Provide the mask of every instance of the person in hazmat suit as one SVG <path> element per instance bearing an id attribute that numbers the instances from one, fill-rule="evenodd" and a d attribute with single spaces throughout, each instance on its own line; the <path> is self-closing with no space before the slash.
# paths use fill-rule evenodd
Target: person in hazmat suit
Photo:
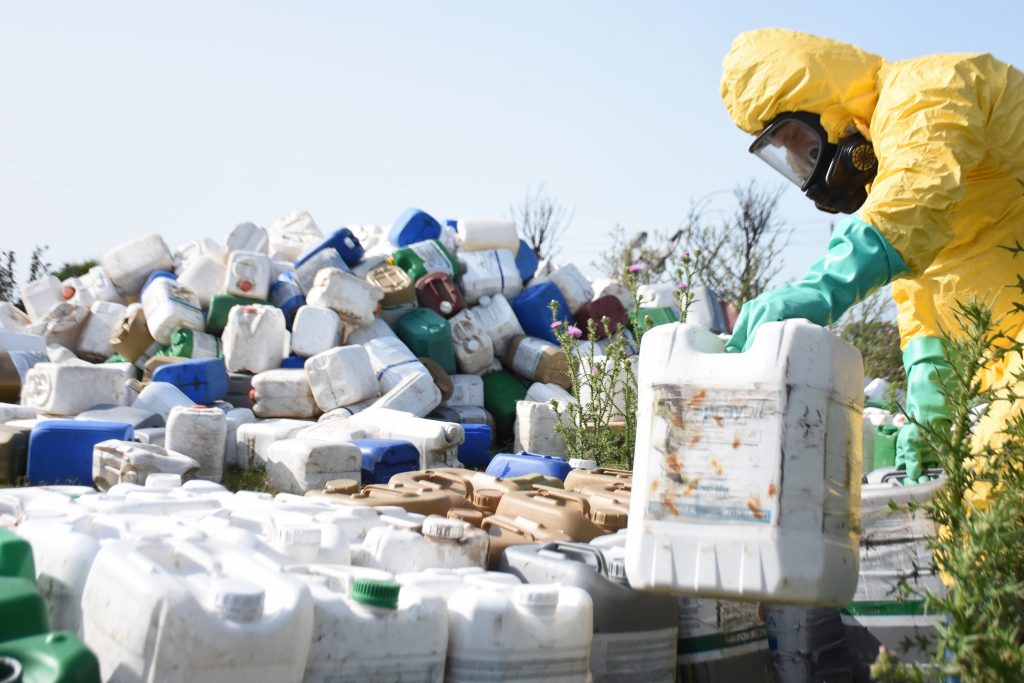
<path id="1" fill-rule="evenodd" d="M 1024 238 L 1024 73 L 986 54 L 945 54 L 892 62 L 844 43 L 788 30 L 764 29 L 739 34 L 724 60 L 720 93 L 730 116 L 740 129 L 757 137 L 749 149 L 797 185 L 822 211 L 849 214 L 837 222 L 825 254 L 800 280 L 760 295 L 743 306 L 727 350 L 746 351 L 760 323 L 803 317 L 821 325 L 831 324 L 874 290 L 891 282 L 907 379 L 907 412 L 920 422 L 939 427 L 949 422 L 949 411 L 939 386 L 951 370 L 939 339 L 941 329 L 956 335 L 955 302 L 977 297 L 992 303 L 1003 332 L 1020 341 L 1024 332 L 1024 311 L 1013 307 L 1020 294 L 1010 287 L 1024 270 L 1024 262 L 1007 249 Z M 906 469 L 907 484 L 925 480 L 923 469 L 935 463 L 915 425 L 901 429 L 897 444 L 897 465 Z M 1004 422 L 1024 408 L 1020 401 L 992 406 L 976 427 L 975 437 L 997 447 Z M 1020 356 L 1009 356 L 985 369 L 984 386 L 1005 388 L 1022 369 Z"/>

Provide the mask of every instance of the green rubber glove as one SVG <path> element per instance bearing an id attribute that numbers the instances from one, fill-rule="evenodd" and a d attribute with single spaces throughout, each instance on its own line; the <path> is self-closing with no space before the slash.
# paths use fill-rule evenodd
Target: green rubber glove
<path id="1" fill-rule="evenodd" d="M 906 412 L 918 422 L 937 429 L 949 429 L 951 425 L 951 414 L 940 384 L 949 381 L 953 371 L 946 359 L 941 339 L 933 337 L 918 337 L 908 341 L 903 353 L 903 361 L 907 376 Z M 903 484 L 914 484 L 929 481 L 930 477 L 922 473 L 925 468 L 938 466 L 939 462 L 935 454 L 925 441 L 917 424 L 909 422 L 899 430 L 896 446 L 896 467 L 907 471 Z"/>
<path id="2" fill-rule="evenodd" d="M 764 323 L 803 317 L 821 326 L 830 324 L 840 317 L 849 307 L 862 300 L 874 290 L 909 271 L 904 261 L 877 229 L 856 217 L 850 216 L 840 221 L 833 232 L 826 255 L 812 266 L 802 279 L 765 293 L 743 305 L 731 338 L 726 347 L 726 351 L 745 351 L 750 347 L 757 328 Z"/>

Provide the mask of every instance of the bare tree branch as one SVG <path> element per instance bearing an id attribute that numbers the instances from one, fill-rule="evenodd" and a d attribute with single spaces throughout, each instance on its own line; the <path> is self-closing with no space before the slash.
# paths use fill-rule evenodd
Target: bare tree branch
<path id="1" fill-rule="evenodd" d="M 552 258 L 558 253 L 558 243 L 574 217 L 575 209 L 568 211 L 558 201 L 553 199 L 544 192 L 543 182 L 536 189 L 528 188 L 522 203 L 510 207 L 512 217 L 518 225 L 519 233 L 536 253 L 539 259 Z"/>

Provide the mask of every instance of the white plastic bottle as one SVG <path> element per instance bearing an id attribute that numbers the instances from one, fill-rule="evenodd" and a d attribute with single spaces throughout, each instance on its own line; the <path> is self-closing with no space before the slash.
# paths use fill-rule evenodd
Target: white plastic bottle
<path id="1" fill-rule="evenodd" d="M 575 265 L 570 263 L 559 267 L 548 275 L 548 279 L 554 283 L 562 294 L 571 312 L 574 312 L 594 298 L 594 293 L 591 284 Z"/>
<path id="2" fill-rule="evenodd" d="M 115 354 L 109 340 L 119 325 L 126 308 L 123 304 L 98 300 L 90 304 L 90 314 L 83 327 L 78 340 L 77 351 L 79 356 L 86 360 L 101 361 Z"/>
<path id="3" fill-rule="evenodd" d="M 124 483 L 147 485 L 151 476 L 159 474 L 177 474 L 179 485 L 182 477 L 192 478 L 199 472 L 199 463 L 189 456 L 158 446 L 130 441 L 111 439 L 96 444 L 93 448 L 93 480 L 99 490 L 107 490 L 116 485 Z"/>
<path id="4" fill-rule="evenodd" d="M 177 406 L 171 409 L 166 425 L 165 442 L 167 450 L 179 452 L 196 460 L 200 466 L 196 477 L 220 483 L 223 476 L 225 443 L 227 430 L 225 413 L 217 408 L 191 407 Z"/>
<path id="5" fill-rule="evenodd" d="M 221 292 L 227 272 L 223 261 L 221 257 L 202 253 L 189 260 L 187 265 L 178 274 L 178 282 L 190 289 L 195 293 L 202 307 L 208 307 L 213 296 Z"/>
<path id="6" fill-rule="evenodd" d="M 515 451 L 563 456 L 569 453 L 565 438 L 555 429 L 562 419 L 549 403 L 544 403 L 520 400 L 516 402 Z"/>
<path id="7" fill-rule="evenodd" d="M 345 323 L 354 327 L 361 327 L 369 325 L 373 322 L 375 312 L 384 296 L 384 291 L 379 287 L 337 268 L 324 268 L 318 272 L 306 296 L 307 305 L 326 307 L 336 311 Z"/>
<path id="8" fill-rule="evenodd" d="M 83 638 L 97 657 L 104 680 L 148 680 L 169 683 L 238 681 L 276 683 L 301 680 L 309 650 L 313 626 L 313 603 L 306 586 L 245 552 L 218 551 L 197 543 L 155 541 L 125 541 L 104 546 L 97 555 L 83 592 Z"/>
<path id="9" fill-rule="evenodd" d="M 252 378 L 253 395 L 255 399 L 252 411 L 258 418 L 283 418 L 312 419 L 321 412 L 315 401 L 305 371 L 299 368 L 279 368 L 258 373 Z"/>
<path id="10" fill-rule="evenodd" d="M 149 234 L 121 244 L 107 251 L 100 260 L 103 269 L 120 292 L 128 296 L 138 295 L 151 273 L 155 271 L 170 271 L 173 267 L 173 259 L 169 249 L 159 234 Z"/>
<path id="11" fill-rule="evenodd" d="M 195 403 L 175 385 L 160 381 L 147 384 L 138 395 L 132 404 L 135 407 L 142 408 L 161 415 L 166 422 L 173 407 L 177 406 L 188 407 Z"/>
<path id="12" fill-rule="evenodd" d="M 186 242 L 176 247 L 172 254 L 175 273 L 180 274 L 190 266 L 193 260 L 201 256 L 207 256 L 223 264 L 227 255 L 225 248 L 214 239 L 207 237 Z"/>
<path id="13" fill-rule="evenodd" d="M 282 311 L 274 306 L 235 306 L 229 311 L 228 318 L 222 337 L 225 364 L 229 372 L 247 372 L 257 373 L 279 367 L 284 356 L 286 337 L 285 317 Z"/>
<path id="14" fill-rule="evenodd" d="M 304 683 L 361 683 L 365 681 L 413 681 L 425 683 L 439 683 L 443 680 L 448 638 L 448 619 L 445 604 L 440 597 L 411 587 L 399 586 L 386 573 L 352 567 L 343 568 L 314 567 L 292 570 L 309 588 L 316 606 L 314 635 L 303 679 Z"/>
<path id="15" fill-rule="evenodd" d="M 494 346 L 489 334 L 469 310 L 463 310 L 450 319 L 451 333 L 457 365 L 460 372 L 473 375 L 482 373 L 490 366 L 494 359 Z"/>
<path id="16" fill-rule="evenodd" d="M 269 486 L 275 490 L 302 493 L 312 490 L 322 490 L 328 481 L 339 479 L 352 479 L 359 482 L 361 475 L 361 451 L 358 446 L 347 442 L 332 443 L 298 438 L 290 438 L 272 443 L 268 448 L 266 472 Z"/>
<path id="17" fill-rule="evenodd" d="M 486 533 L 462 521 L 432 515 L 423 520 L 420 530 L 416 530 L 386 525 L 369 530 L 361 546 L 360 557 L 372 567 L 395 573 L 412 572 L 430 568 L 485 567 L 487 560 L 488 538 Z"/>
<path id="18" fill-rule="evenodd" d="M 375 397 L 378 392 L 378 383 L 371 366 L 370 359 L 364 347 L 357 345 L 335 347 L 305 360 L 305 370 L 314 398 L 321 409 L 327 411 L 340 407 L 357 403 Z"/>
<path id="19" fill-rule="evenodd" d="M 33 322 L 40 320 L 51 308 L 64 302 L 62 283 L 54 275 L 48 275 L 25 284 L 21 287 L 20 294 L 27 314 Z"/>
<path id="20" fill-rule="evenodd" d="M 232 251 L 228 258 L 223 286 L 223 291 L 230 295 L 260 300 L 267 300 L 273 267 L 272 262 L 266 254 L 252 251 Z"/>
<path id="21" fill-rule="evenodd" d="M 158 277 L 152 281 L 142 294 L 141 300 L 148 329 L 154 340 L 165 345 L 169 343 L 171 334 L 176 328 L 185 328 L 200 331 L 205 330 L 205 318 L 197 295 L 189 289 L 175 280 L 165 277 Z"/>
<path id="22" fill-rule="evenodd" d="M 645 335 L 640 359 L 637 434 L 627 553 L 627 568 L 631 586 L 710 597 L 840 606 L 848 604 L 856 589 L 859 539 L 861 415 L 863 375 L 859 353 L 846 342 L 805 320 L 762 324 L 748 352 L 725 354 L 722 339 L 692 324 L 658 326 Z"/>
<path id="23" fill-rule="evenodd" d="M 75 415 L 99 404 L 121 405 L 124 398 L 124 374 L 121 369 L 95 365 L 68 365 L 40 362 L 29 369 L 22 384 L 21 403 L 43 413 L 66 416 Z"/>
<path id="24" fill-rule="evenodd" d="M 82 283 L 86 286 L 94 300 L 107 301 L 115 303 L 125 303 L 119 292 L 102 266 L 97 265 L 92 268 L 85 274 L 81 278 Z"/>
<path id="25" fill-rule="evenodd" d="M 370 404 L 369 408 L 382 408 L 410 413 L 418 417 L 424 417 L 440 404 L 442 399 L 442 394 L 431 375 L 425 370 L 419 371 L 407 372 L 398 383 Z"/>
<path id="26" fill-rule="evenodd" d="M 523 335 L 524 332 L 510 304 L 504 296 L 497 294 L 493 296 L 482 296 L 477 305 L 467 309 L 476 319 L 482 329 L 486 330 L 491 337 L 495 356 L 500 357 L 504 355 L 508 343 L 516 336 Z"/>
<path id="27" fill-rule="evenodd" d="M 500 294 L 511 300 L 522 291 L 522 280 L 512 251 L 503 248 L 483 251 L 468 251 L 459 253 L 459 260 L 465 270 L 460 280 L 467 305 L 477 303 L 482 296 Z"/>
<path id="28" fill-rule="evenodd" d="M 405 344 L 397 336 L 391 336 L 373 339 L 364 343 L 363 347 L 368 355 L 372 369 L 376 376 L 381 390 L 385 392 L 391 389 L 401 382 L 407 375 L 418 372 L 427 373 L 426 368 Z"/>
<path id="29" fill-rule="evenodd" d="M 590 596 L 580 588 L 547 584 L 530 584 L 510 587 L 478 584 L 455 592 L 448 601 L 449 617 L 449 651 L 446 680 L 453 683 L 486 680 L 582 683 L 588 680 L 590 647 L 593 635 L 593 608 Z"/>
<path id="30" fill-rule="evenodd" d="M 267 230 L 250 222 L 246 222 L 236 225 L 230 232 L 225 243 L 228 252 L 241 251 L 255 252 L 264 255 L 268 253 L 269 242 Z"/>
<path id="31" fill-rule="evenodd" d="M 281 418 L 282 419 L 266 419 L 240 424 L 236 430 L 236 463 L 244 469 L 253 469 L 266 465 L 267 450 L 273 442 L 290 437 L 314 423 L 301 420 Z"/>
<path id="32" fill-rule="evenodd" d="M 248 408 L 235 408 L 226 412 L 225 462 L 225 466 L 238 464 L 237 435 L 237 431 L 240 425 L 251 423 L 257 421 L 254 412 Z"/>
<path id="33" fill-rule="evenodd" d="M 277 253 L 291 261 L 295 261 L 299 258 L 310 248 L 322 240 L 324 235 L 312 217 L 308 212 L 295 210 L 288 213 L 274 220 L 268 228 L 269 240 L 269 249 L 271 253 Z"/>
<path id="34" fill-rule="evenodd" d="M 508 250 L 513 256 L 517 253 L 519 246 L 519 239 L 514 221 L 502 220 L 470 219 L 459 219 L 456 227 L 460 250 L 468 252 L 499 249 Z M 513 263 L 513 270 L 516 270 Z"/>
<path id="35" fill-rule="evenodd" d="M 291 349 L 295 355 L 305 358 L 309 358 L 339 345 L 341 340 L 342 328 L 341 320 L 337 313 L 329 308 L 305 305 L 298 309 L 292 326 Z"/>
<path id="36" fill-rule="evenodd" d="M 420 418 L 408 413 L 380 408 L 365 410 L 349 418 L 349 424 L 366 430 L 375 434 L 374 438 L 385 439 L 396 439 L 409 441 L 415 445 L 420 454 L 420 469 L 458 466 L 457 452 L 459 446 L 465 441 L 465 434 L 462 425 L 454 423 Z"/>
<path id="37" fill-rule="evenodd" d="M 484 407 L 484 387 L 482 378 L 478 375 L 472 374 L 456 374 L 450 376 L 453 384 L 453 391 L 451 396 L 447 401 L 442 401 L 442 405 L 459 405 Z"/>

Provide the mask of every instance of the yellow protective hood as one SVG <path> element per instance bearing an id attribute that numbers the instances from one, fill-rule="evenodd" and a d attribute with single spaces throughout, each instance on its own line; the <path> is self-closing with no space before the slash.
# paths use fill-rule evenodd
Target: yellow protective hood
<path id="1" fill-rule="evenodd" d="M 723 61 L 723 73 L 720 89 L 723 102 L 736 125 L 747 133 L 757 134 L 780 113 L 802 111 L 818 114 L 831 142 L 836 143 L 852 124 L 870 138 L 868 127 L 878 96 L 876 79 L 886 60 L 845 43 L 785 29 L 760 29 L 739 34 Z"/>

